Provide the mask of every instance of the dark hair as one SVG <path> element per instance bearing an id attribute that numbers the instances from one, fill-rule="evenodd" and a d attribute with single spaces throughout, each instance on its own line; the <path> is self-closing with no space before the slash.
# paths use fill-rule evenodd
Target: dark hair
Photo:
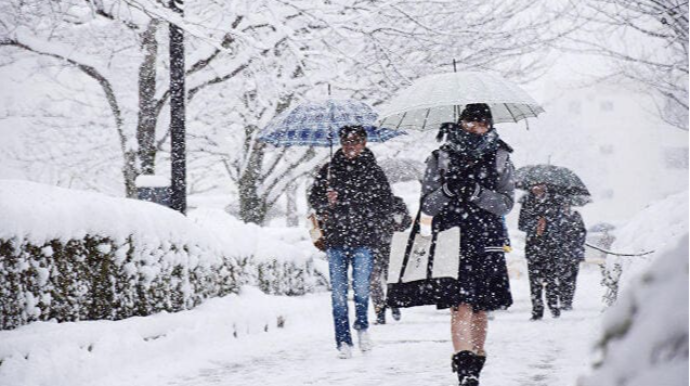
<path id="1" fill-rule="evenodd" d="M 364 127 L 360 125 L 348 125 L 340 128 L 339 131 L 339 137 L 341 140 L 349 136 L 354 135 L 366 139 L 367 137 L 367 133 Z"/>
<path id="2" fill-rule="evenodd" d="M 491 110 L 487 104 L 483 103 L 475 103 L 466 105 L 459 118 L 458 122 L 464 120 L 470 122 L 486 122 L 492 126 L 493 122 Z"/>

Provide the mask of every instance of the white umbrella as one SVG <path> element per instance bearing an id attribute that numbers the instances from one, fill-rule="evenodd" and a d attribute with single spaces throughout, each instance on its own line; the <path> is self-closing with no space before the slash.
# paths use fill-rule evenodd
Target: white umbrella
<path id="1" fill-rule="evenodd" d="M 489 105 L 492 112 L 494 123 L 514 122 L 543 113 L 544 109 L 517 85 L 500 76 L 481 72 L 459 72 L 432 75 L 423 77 L 417 80 L 391 100 L 379 117 L 380 126 L 392 128 L 412 128 L 424 130 L 436 130 L 443 122 L 456 122 L 465 105 L 472 103 L 485 103 Z"/>

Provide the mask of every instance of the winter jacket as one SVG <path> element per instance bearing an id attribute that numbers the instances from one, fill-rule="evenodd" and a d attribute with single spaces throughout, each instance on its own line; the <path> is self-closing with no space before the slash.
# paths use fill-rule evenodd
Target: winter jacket
<path id="1" fill-rule="evenodd" d="M 397 232 L 402 232 L 412 225 L 412 219 L 405 203 L 401 197 L 393 196 L 391 210 L 390 214 L 383 225 L 381 244 L 390 244 L 394 233 Z"/>
<path id="2" fill-rule="evenodd" d="M 384 229 L 390 216 L 393 201 L 391 189 L 385 174 L 376 162 L 374 154 L 366 147 L 361 154 L 354 159 L 347 159 L 341 149 L 337 151 L 330 162 L 322 167 L 313 185 L 309 195 L 309 203 L 323 221 L 323 227 L 327 248 L 338 247 L 375 247 L 380 244 Z M 328 204 L 327 192 L 330 188 L 338 193 L 337 203 L 332 206 Z"/>
<path id="3" fill-rule="evenodd" d="M 436 230 L 441 231 L 458 225 L 461 229 L 461 253 L 478 255 L 488 252 L 502 252 L 506 241 L 506 235 L 503 217 L 512 209 L 514 202 L 514 185 L 513 176 L 514 168 L 508 154 L 513 150 L 501 140 L 501 146 L 496 149 L 483 155 L 468 169 L 462 170 L 463 174 L 473 176 L 467 183 L 472 185 L 473 193 L 467 202 L 462 202 L 447 187 L 445 180 L 457 172 L 454 165 L 458 156 L 446 147 L 436 150 L 428 160 L 422 188 L 423 199 L 422 206 L 423 213 L 434 217 L 433 224 Z"/>
<path id="4" fill-rule="evenodd" d="M 573 210 L 564 213 L 560 225 L 561 232 L 559 237 L 561 245 L 562 253 L 563 257 L 573 260 L 582 261 L 585 257 L 585 246 L 587 231 L 583 219 L 579 212 Z"/>
<path id="5" fill-rule="evenodd" d="M 526 253 L 529 260 L 534 254 L 549 255 L 554 258 L 584 259 L 584 245 L 586 234 L 585 225 L 579 212 L 568 209 L 566 197 L 547 194 L 542 200 L 530 193 L 519 200 L 522 205 L 519 217 L 518 229 L 527 233 L 526 242 Z M 544 232 L 540 237 L 536 234 L 539 217 L 545 218 L 546 224 Z"/>

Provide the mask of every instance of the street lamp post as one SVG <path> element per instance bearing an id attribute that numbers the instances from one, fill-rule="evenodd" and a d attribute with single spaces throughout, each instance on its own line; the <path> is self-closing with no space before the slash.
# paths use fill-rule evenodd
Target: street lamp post
<path id="1" fill-rule="evenodd" d="M 185 124 L 185 79 L 184 34 L 182 29 L 171 23 L 169 27 L 170 45 L 170 100 L 171 118 L 170 122 L 171 148 L 171 188 L 170 207 L 185 214 L 186 210 L 186 158 L 185 149 L 186 145 Z M 169 5 L 173 11 L 183 15 L 183 0 L 170 0 Z"/>

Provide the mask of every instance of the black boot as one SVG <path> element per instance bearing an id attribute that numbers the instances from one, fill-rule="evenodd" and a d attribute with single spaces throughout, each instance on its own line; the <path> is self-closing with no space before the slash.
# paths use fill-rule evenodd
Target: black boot
<path id="1" fill-rule="evenodd" d="M 461 351 L 453 355 L 452 360 L 452 370 L 458 374 L 459 386 L 479 386 L 479 376 L 485 362 L 486 358 L 485 356 L 479 356 L 470 351 Z"/>
<path id="2" fill-rule="evenodd" d="M 401 320 L 401 312 L 399 308 L 391 308 L 392 314 L 392 316 L 394 320 L 399 321 Z"/>
<path id="3" fill-rule="evenodd" d="M 543 314 L 544 310 L 542 309 L 533 309 L 532 312 L 532 316 L 530 320 L 535 321 L 540 320 L 543 318 Z"/>
<path id="4" fill-rule="evenodd" d="M 382 324 L 386 324 L 386 318 L 385 313 L 386 315 L 386 309 L 384 308 L 376 312 L 376 324 L 380 325 Z"/>

